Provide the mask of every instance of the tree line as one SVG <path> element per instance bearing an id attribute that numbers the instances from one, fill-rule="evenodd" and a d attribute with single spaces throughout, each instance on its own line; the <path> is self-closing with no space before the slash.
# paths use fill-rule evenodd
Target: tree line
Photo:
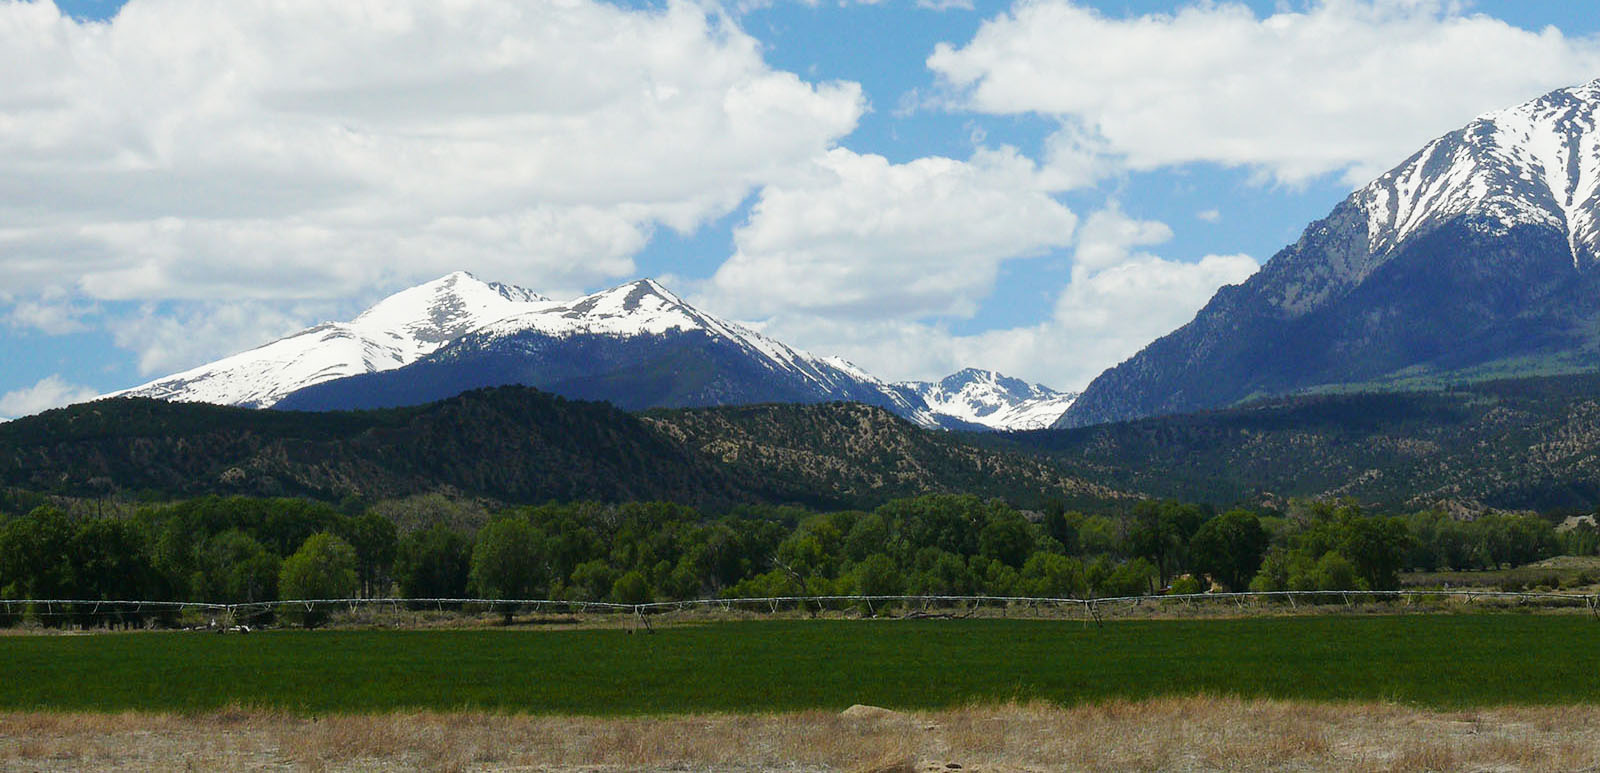
<path id="1" fill-rule="evenodd" d="M 433 520 L 401 509 L 287 499 L 212 497 L 147 507 L 116 517 L 72 516 L 48 504 L 23 515 L 0 515 L 0 598 L 177 601 L 245 603 L 288 599 L 367 597 L 438 598 L 536 598 L 627 603 L 704 598 L 809 595 L 989 595 L 1081 598 L 1223 590 L 1395 590 L 1402 570 L 1479 569 L 1518 565 L 1559 554 L 1600 555 L 1600 534 L 1588 523 L 1559 534 L 1550 522 L 1534 515 L 1492 514 L 1464 522 L 1435 511 L 1399 516 L 1368 515 L 1352 503 L 1296 503 L 1286 513 L 1227 510 L 1174 501 L 1144 501 L 1115 514 L 1085 514 L 1054 505 L 1035 513 L 973 496 L 932 495 L 896 500 L 871 510 L 813 512 L 798 508 L 750 506 L 713 517 L 686 506 L 661 502 L 551 504 L 490 512 L 461 507 Z"/>

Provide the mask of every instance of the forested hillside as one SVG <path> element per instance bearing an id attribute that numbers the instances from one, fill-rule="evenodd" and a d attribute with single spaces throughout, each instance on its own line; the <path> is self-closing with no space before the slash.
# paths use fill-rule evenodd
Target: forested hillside
<path id="1" fill-rule="evenodd" d="M 753 406 L 627 413 L 602 403 L 569 401 L 519 386 L 479 391 L 428 406 L 369 412 L 310 413 L 259 411 L 133 399 L 96 402 L 0 425 L 0 484 L 10 489 L 87 498 L 151 501 L 210 494 L 294 495 L 334 502 L 434 494 L 510 505 L 579 500 L 663 500 L 721 511 L 751 503 L 870 508 L 892 499 L 934 493 L 965 493 L 1036 511 L 1052 500 L 1092 512 L 1116 512 L 1143 496 L 1277 508 L 1291 498 L 1358 501 L 1367 507 L 1398 513 L 1441 505 L 1469 514 L 1486 508 L 1591 511 L 1600 496 L 1600 375 L 1491 382 L 1451 391 L 1314 395 L 1270 400 L 1237 408 L 1073 429 L 996 435 L 922 430 L 880 408 L 847 403 Z"/>
<path id="2" fill-rule="evenodd" d="M 1088 507 L 1126 500 L 1128 496 L 1073 478 L 1023 455 L 973 447 L 952 434 L 922 430 L 885 410 L 852 404 L 796 405 L 658 412 L 642 419 L 603 403 L 566 400 L 521 386 L 478 390 L 428 406 L 361 412 L 320 413 L 261 411 L 135 398 L 99 401 L 0 425 L 0 484 L 29 491 L 83 497 L 159 500 L 207 494 L 294 495 L 335 502 L 350 498 L 372 501 L 432 492 L 517 505 L 579 500 L 661 500 L 721 510 L 743 503 L 872 507 L 896 497 L 948 491 L 1003 498 L 1029 508 L 1054 499 Z"/>
<path id="3" fill-rule="evenodd" d="M 1072 475 L 1026 454 L 994 452 L 971 444 L 972 434 L 923 431 L 883 409 L 852 403 L 782 404 L 651 412 L 643 417 L 672 438 L 728 467 L 741 480 L 761 480 L 776 500 L 821 504 L 819 496 L 861 507 L 891 498 L 933 493 L 971 493 L 1001 497 L 1025 507 L 1039 507 L 1051 500 L 1084 507 L 1132 500 L 1132 496 L 1089 481 L 1102 471 L 1087 469 L 1083 475 Z"/>
<path id="4" fill-rule="evenodd" d="M 112 492 L 158 499 L 203 494 L 295 495 L 335 501 L 350 497 L 373 500 L 435 491 L 514 502 L 655 499 L 719 506 L 751 499 L 721 468 L 673 443 L 632 416 L 602 403 L 571 401 L 522 388 L 481 390 L 428 406 L 383 411 L 312 414 L 253 410 L 135 398 L 99 401 L 0 425 L 0 482 L 11 487 L 81 496 L 102 496 Z"/>
<path id="5" fill-rule="evenodd" d="M 1474 510 L 1482 507 L 1592 510 L 1600 501 L 1600 377 L 1589 375 L 1496 381 L 1446 391 L 1314 395 L 1270 400 L 1230 409 L 1063 430 L 1017 433 L 1004 440 L 1014 448 L 1043 452 L 1070 471 L 1093 471 L 1095 480 L 1109 486 L 1159 496 L 1180 496 L 1224 505 L 1240 502 L 1274 503 L 1292 497 L 1332 499 L 1348 497 L 1393 511 L 1453 503 Z"/>

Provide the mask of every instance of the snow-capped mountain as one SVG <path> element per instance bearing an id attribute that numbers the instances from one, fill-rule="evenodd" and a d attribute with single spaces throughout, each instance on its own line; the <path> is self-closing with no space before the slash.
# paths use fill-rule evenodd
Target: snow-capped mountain
<path id="1" fill-rule="evenodd" d="M 1593 264 L 1600 248 L 1600 131 L 1596 131 L 1596 107 L 1600 102 L 1600 79 L 1581 86 L 1559 90 L 1519 106 L 1485 114 L 1459 130 L 1431 142 L 1402 165 L 1374 181 L 1356 194 L 1357 203 L 1367 213 L 1369 252 L 1376 256 L 1388 255 L 1409 238 L 1464 215 L 1479 215 L 1481 227 L 1505 230 L 1518 224 L 1541 225 L 1564 231 L 1575 265 Z"/>
<path id="2" fill-rule="evenodd" d="M 881 406 L 927 428 L 946 424 L 920 400 L 841 359 L 808 355 L 749 329 L 700 312 L 653 280 L 641 280 L 570 301 L 553 301 L 526 289 L 483 281 L 462 271 L 390 296 L 351 321 L 325 323 L 249 351 L 111 395 L 290 409 L 354 408 L 417 404 L 486 385 L 525 384 L 573 398 L 608 400 L 626 408 L 701 406 L 776 401 L 855 401 Z"/>
<path id="3" fill-rule="evenodd" d="M 1333 387 L 1448 383 L 1481 378 L 1600 369 L 1600 91 L 1600 80 L 1490 113 L 1428 144 L 1399 166 L 1355 192 L 1242 285 L 1222 288 L 1193 321 L 1094 380 L 1059 423 L 1069 426 L 1221 406 L 1254 397 Z"/>
<path id="4" fill-rule="evenodd" d="M 1043 386 L 1008 377 L 991 370 L 968 368 L 934 382 L 900 382 L 895 385 L 910 391 L 922 399 L 933 413 L 967 423 L 1004 431 L 1048 428 L 1060 417 L 1077 397 L 1076 393 L 1058 392 Z"/>
<path id="5" fill-rule="evenodd" d="M 744 327 L 701 312 L 653 280 L 643 279 L 567 302 L 548 303 L 487 324 L 405 368 L 332 381 L 299 390 L 275 406 L 296 411 L 386 407 L 431 402 L 477 387 L 522 384 L 572 398 L 604 400 L 629 410 L 657 407 L 692 407 L 769 402 L 856 401 L 883 407 L 925 427 L 941 426 L 925 405 L 841 359 L 814 357 Z"/>
<path id="6" fill-rule="evenodd" d="M 521 288 L 482 281 L 465 272 L 455 272 L 440 279 L 393 294 L 349 322 L 329 322 L 218 361 L 106 396 L 135 396 L 260 408 L 272 406 L 290 393 L 314 384 L 353 375 L 390 370 L 410 364 L 465 334 L 496 320 L 551 303 L 542 296 Z"/>

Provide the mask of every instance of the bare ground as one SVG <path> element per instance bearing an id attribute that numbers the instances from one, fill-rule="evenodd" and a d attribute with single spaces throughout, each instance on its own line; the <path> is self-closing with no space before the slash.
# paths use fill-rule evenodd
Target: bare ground
<path id="1" fill-rule="evenodd" d="M 989 706 L 907 714 L 857 711 L 855 717 L 826 712 L 763 716 L 696 716 L 618 719 L 429 713 L 308 718 L 254 710 L 229 710 L 193 716 L 154 714 L 0 713 L 0 770 L 299 770 L 497 770 L 574 771 L 653 770 L 712 771 L 973 771 L 1136 770 L 1159 771 L 1600 771 L 1600 707 L 1499 708 L 1461 713 L 1440 713 L 1387 704 L 1320 704 L 1216 698 L 1182 698 L 1065 708 L 1042 704 Z"/>

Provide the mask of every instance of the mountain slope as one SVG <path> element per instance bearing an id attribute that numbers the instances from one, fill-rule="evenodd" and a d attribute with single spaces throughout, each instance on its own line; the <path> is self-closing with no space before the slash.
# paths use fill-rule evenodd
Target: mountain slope
<path id="1" fill-rule="evenodd" d="M 1587 374 L 1480 382 L 1448 390 L 1317 395 L 1276 398 L 1227 409 L 1076 428 L 1020 433 L 988 439 L 999 447 L 1043 453 L 1068 474 L 1091 472 L 1091 479 L 1110 488 L 1141 491 L 1153 496 L 1208 501 L 1221 507 L 1240 502 L 1280 506 L 1289 497 L 1325 499 L 1351 497 L 1364 504 L 1395 512 L 1435 507 L 1593 510 L 1600 500 L 1600 378 Z"/>
<path id="2" fill-rule="evenodd" d="M 1550 94 L 1518 107 L 1489 114 L 1431 143 L 1401 165 L 1354 193 L 1242 285 L 1223 287 L 1194 320 L 1096 379 L 1058 422 L 1073 426 L 1229 405 L 1245 399 L 1342 385 L 1458 382 L 1504 375 L 1585 371 L 1600 368 L 1600 225 L 1600 136 L 1594 121 L 1600 106 L 1600 81 Z"/>
<path id="3" fill-rule="evenodd" d="M 1051 426 L 1076 399 L 1077 394 L 1057 392 L 1041 385 L 1032 384 L 988 370 L 968 368 L 934 382 L 898 382 L 895 386 L 911 392 L 923 401 L 934 414 L 970 425 L 997 430 L 1039 429 Z"/>
<path id="4" fill-rule="evenodd" d="M 911 382 L 889 385 L 842 359 L 811 356 L 751 330 L 699 311 L 652 279 L 640 280 L 570 301 L 556 302 L 522 288 L 482 281 L 462 271 L 392 295 L 350 322 L 328 322 L 247 352 L 112 395 L 290 410 L 350 410 L 426 404 L 474 389 L 506 385 L 531 386 L 574 399 L 605 400 L 628 410 L 783 402 L 852 401 L 882 407 L 925 428 L 969 430 L 1033 428 L 1050 424 L 1074 397 L 987 371 L 968 369 L 936 383 Z"/>
<path id="5" fill-rule="evenodd" d="M 296 391 L 273 406 L 285 410 L 361 409 L 427 403 L 470 389 L 507 384 L 524 385 L 578 399 L 603 400 L 628 410 L 776 402 L 817 402 L 846 400 L 884 407 L 925 427 L 940 426 L 925 404 L 839 359 L 814 357 L 742 327 L 702 313 L 648 278 L 568 302 L 548 304 L 487 324 L 406 367 L 330 381 Z"/>
<path id="6" fill-rule="evenodd" d="M 709 505 L 756 500 L 746 487 L 709 460 L 668 440 L 633 416 L 603 404 L 576 402 L 523 389 L 479 391 L 425 407 L 361 413 L 302 414 L 132 398 L 104 400 L 48 412 L 0 426 L 0 483 L 48 493 L 103 495 L 119 490 L 172 497 L 208 494 L 297 495 L 338 501 L 348 496 L 376 499 L 436 491 L 522 503 L 584 499 L 659 499 Z"/>
<path id="7" fill-rule="evenodd" d="M 437 280 L 391 295 L 350 322 L 329 322 L 218 361 L 109 395 L 153 398 L 258 408 L 271 406 L 290 393 L 310 385 L 357 374 L 389 370 L 409 364 L 469 332 L 501 318 L 549 304 L 548 300 L 530 291 L 506 285 L 483 282 L 464 272 L 456 272 Z"/>
<path id="8" fill-rule="evenodd" d="M 857 403 L 775 404 L 674 411 L 651 411 L 643 418 L 683 444 L 723 463 L 740 480 L 761 480 L 770 499 L 825 505 L 818 493 L 834 502 L 863 508 L 886 499 L 932 493 L 968 493 L 1001 497 L 1021 507 L 1038 507 L 1051 500 L 1092 507 L 1133 499 L 1131 495 L 1102 486 L 1026 455 L 985 449 L 966 442 L 971 436 L 921 430 L 885 410 Z"/>
<path id="9" fill-rule="evenodd" d="M 856 404 L 776 405 L 651 412 L 642 418 L 602 403 L 571 401 L 517 386 L 475 391 L 427 406 L 363 412 L 307 413 L 257 410 L 136 398 L 111 399 L 60 409 L 0 426 L 0 486 L 49 494 L 160 499 L 208 494 L 295 495 L 335 501 L 351 496 L 372 500 L 433 492 L 521 504 L 582 500 L 667 500 L 717 509 L 752 503 L 803 504 L 826 508 L 875 506 L 892 498 L 953 491 L 1005 498 L 1027 507 L 1057 496 L 1088 506 L 1128 498 L 1023 456 L 971 446 L 954 434 L 922 430 L 885 410 Z"/>

